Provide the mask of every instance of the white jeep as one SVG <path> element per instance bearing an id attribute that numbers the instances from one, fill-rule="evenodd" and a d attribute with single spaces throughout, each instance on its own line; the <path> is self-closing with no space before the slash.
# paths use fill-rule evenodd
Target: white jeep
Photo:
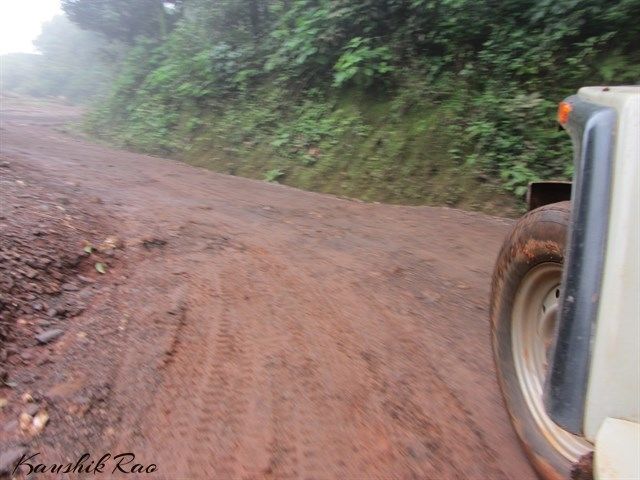
<path id="1" fill-rule="evenodd" d="M 555 182 L 530 185 L 528 199 L 531 210 L 517 222 L 501 249 L 493 274 L 491 300 L 492 341 L 499 382 L 513 425 L 537 471 L 545 478 L 569 478 L 574 465 L 593 451 L 593 472 L 597 479 L 640 479 L 640 207 L 640 87 L 585 87 L 559 105 L 558 120 L 573 139 L 575 174 L 572 185 Z"/>

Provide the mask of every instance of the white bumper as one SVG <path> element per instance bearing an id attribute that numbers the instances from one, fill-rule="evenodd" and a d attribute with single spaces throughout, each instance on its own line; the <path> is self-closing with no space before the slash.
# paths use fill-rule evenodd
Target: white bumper
<path id="1" fill-rule="evenodd" d="M 596 480 L 640 480 L 640 424 L 623 420 L 607 418 L 603 423 L 597 435 L 596 440 L 594 462 L 594 475 Z"/>

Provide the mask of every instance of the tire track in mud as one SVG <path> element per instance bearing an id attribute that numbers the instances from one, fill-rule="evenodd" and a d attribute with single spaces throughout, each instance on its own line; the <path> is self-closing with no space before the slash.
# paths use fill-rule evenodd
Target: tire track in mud
<path id="1" fill-rule="evenodd" d="M 261 248 L 258 256 L 251 249 L 233 252 L 203 274 L 191 273 L 191 289 L 187 297 L 184 322 L 165 370 L 166 384 L 159 390 L 160 415 L 153 415 L 159 438 L 147 437 L 147 449 L 156 450 L 162 445 L 163 457 L 175 459 L 165 478 L 189 471 L 189 478 L 321 478 L 332 471 L 346 477 L 364 472 L 383 477 L 396 474 L 465 478 L 478 475 L 505 478 L 495 465 L 495 456 L 482 437 L 468 411 L 431 363 L 428 346 L 419 344 L 415 323 L 397 325 L 372 298 L 367 307 L 372 324 L 385 323 L 385 329 L 372 337 L 367 334 L 367 324 L 353 324 L 354 312 L 364 305 L 349 304 L 342 298 L 345 289 L 359 288 L 330 283 L 319 289 L 307 289 L 306 271 L 297 269 Z M 401 356 L 383 356 L 384 340 L 393 336 L 398 349 L 415 354 L 424 374 L 405 374 L 410 368 Z M 447 452 L 457 449 L 461 443 L 466 445 L 468 460 L 447 462 Z M 348 465 L 351 454 L 359 457 L 358 465 Z M 355 416 L 344 418 L 345 404 Z M 327 458 L 332 459 L 331 471 L 326 468 Z M 315 305 L 311 316 L 308 305 Z"/>
<path id="2" fill-rule="evenodd" d="M 227 290 L 225 283 L 221 283 L 219 293 L 220 308 L 212 344 L 207 349 L 204 358 L 198 360 L 205 364 L 201 387 L 197 397 L 197 407 L 198 413 L 195 419 L 195 436 L 191 438 L 193 446 L 189 469 L 191 477 L 211 475 L 215 478 L 238 478 L 235 450 L 242 424 L 247 412 L 247 398 L 250 394 L 252 367 L 247 350 L 248 347 L 244 337 L 244 331 L 250 327 L 242 323 L 244 319 L 232 316 L 228 307 L 235 300 L 232 293 Z M 216 460 L 208 465 L 203 464 L 203 459 L 209 459 L 213 457 Z"/>
<path id="3" fill-rule="evenodd" d="M 178 473 L 189 472 L 189 477 L 235 478 L 243 474 L 251 478 L 271 477 L 276 478 L 323 477 L 332 467 L 326 465 L 326 456 L 337 457 L 337 467 L 345 464 L 344 453 L 351 447 L 342 435 L 336 435 L 335 424 L 340 422 L 334 411 L 337 406 L 325 391 L 333 376 L 344 374 L 335 369 L 334 355 L 347 362 L 357 347 L 354 333 L 326 301 L 331 292 L 305 290 L 306 279 L 262 249 L 257 263 L 250 252 L 234 252 L 205 273 L 216 273 L 206 278 L 192 270 L 189 274 L 189 291 L 185 296 L 182 325 L 173 341 L 163 372 L 165 379 L 155 400 L 156 406 L 137 431 L 149 433 L 144 440 L 146 450 L 163 452 L 159 458 L 171 458 L 173 462 L 162 470 L 163 478 L 175 478 Z M 270 404 L 260 418 L 248 411 L 249 396 Z M 320 322 L 308 313 L 308 305 L 320 305 Z M 257 463 L 250 450 L 264 461 Z M 261 376 L 268 380 L 256 383 L 255 378 Z M 246 359 L 256 359 L 253 365 Z"/>
<path id="4" fill-rule="evenodd" d="M 324 289 L 316 291 L 301 287 L 307 283 L 303 275 L 270 256 L 260 269 L 270 281 L 269 297 L 275 299 L 271 306 L 272 314 L 278 325 L 277 335 L 283 336 L 287 348 L 280 357 L 286 365 L 286 372 L 278 372 L 282 384 L 280 388 L 290 385 L 295 402 L 291 404 L 289 396 L 285 395 L 281 406 L 274 406 L 282 414 L 292 408 L 296 414 L 274 416 L 275 445 L 286 445 L 274 450 L 289 452 L 297 457 L 300 478 L 322 478 L 330 473 L 347 478 L 354 475 L 362 475 L 364 470 L 349 471 L 347 464 L 354 453 L 358 455 L 362 443 L 367 444 L 369 435 L 364 440 L 355 433 L 369 433 L 367 428 L 354 432 L 354 427 L 341 413 L 345 395 L 341 385 L 337 385 L 334 380 L 345 375 L 345 362 L 354 357 L 357 340 L 355 333 L 344 316 L 327 302 L 328 295 Z M 353 371 L 357 385 L 347 382 L 352 387 L 363 387 L 355 365 Z M 291 470 L 276 470 L 274 477 L 290 476 Z M 308 314 L 305 305 L 313 305 L 316 310 L 313 316 Z M 296 451 L 290 447 L 296 443 L 300 446 Z M 274 288 L 273 278 L 277 280 L 278 289 Z M 283 463 L 282 455 L 278 455 L 278 463 Z M 332 465 L 327 465 L 327 458 L 332 459 Z M 366 462 L 360 467 L 371 467 Z M 296 459 L 291 459 L 290 464 L 296 463 Z M 361 440 L 354 443 L 353 439 Z"/>
<path id="5" fill-rule="evenodd" d="M 265 367 L 269 380 L 271 405 L 270 429 L 271 439 L 267 447 L 269 457 L 268 466 L 265 473 L 268 478 L 294 479 L 299 477 L 299 457 L 300 453 L 298 449 L 300 434 L 298 430 L 297 406 L 296 399 L 299 394 L 297 388 L 286 389 L 284 385 L 291 385 L 291 373 L 287 366 L 288 359 L 285 353 L 281 352 L 271 356 L 267 361 Z"/>
<path id="6" fill-rule="evenodd" d="M 185 478 L 235 478 L 237 461 L 234 456 L 237 439 L 247 412 L 247 398 L 251 390 L 252 367 L 243 329 L 251 327 L 243 325 L 230 314 L 228 306 L 233 301 L 223 279 L 229 271 L 225 264 L 213 277 L 193 279 L 186 311 L 186 322 L 164 375 L 166 380 L 158 393 L 157 406 L 142 430 L 151 433 L 146 436 L 146 447 L 152 450 L 162 450 L 161 457 L 172 459 L 172 463 L 162 468 L 165 478 L 175 478 L 188 472 Z"/>
<path id="7" fill-rule="evenodd" d="M 265 472 L 268 478 L 321 478 L 323 471 L 317 460 L 316 450 L 323 443 L 318 441 L 314 412 L 308 405 L 309 400 L 317 402 L 318 392 L 321 388 L 316 377 L 316 370 L 307 352 L 307 344 L 301 330 L 300 318 L 290 313 L 290 304 L 297 304 L 300 294 L 300 286 L 285 286 L 281 278 L 272 274 L 281 268 L 268 253 L 254 268 L 254 275 L 260 278 L 265 302 L 266 321 L 263 325 L 265 336 L 268 340 L 270 353 L 265 359 L 264 365 L 269 379 L 269 391 L 268 395 L 271 400 L 270 435 L 271 439 L 268 446 L 269 465 Z"/>
<path id="8" fill-rule="evenodd" d="M 366 364 L 371 377 L 361 385 L 365 391 L 378 391 L 374 402 L 363 400 L 361 407 L 371 407 L 369 422 L 379 413 L 393 420 L 391 429 L 381 429 L 376 433 L 389 436 L 388 442 L 383 440 L 376 445 L 367 445 L 364 451 L 374 451 L 382 445 L 393 454 L 405 457 L 410 468 L 406 473 L 418 473 L 428 478 L 508 478 L 497 465 L 497 454 L 487 442 L 469 411 L 460 400 L 454 389 L 446 382 L 429 357 L 430 345 L 417 342 L 424 332 L 415 332 L 413 322 L 399 325 L 390 318 L 385 318 L 386 331 L 406 352 L 410 352 L 422 366 L 420 373 L 406 375 L 411 366 L 400 356 L 385 362 L 377 362 L 378 368 L 372 368 L 374 355 L 367 353 L 367 348 L 375 348 L 376 342 L 371 342 L 349 322 L 349 318 L 326 301 L 326 297 L 341 301 L 340 287 L 334 287 L 328 296 L 325 291 L 302 291 L 296 297 L 301 304 L 314 304 L 324 323 L 312 325 L 315 334 L 322 333 L 334 340 L 335 355 L 341 354 L 352 363 L 356 372 L 358 360 Z M 303 387 L 310 391 L 315 404 L 322 406 L 319 412 L 324 420 L 331 418 L 333 410 L 325 396 L 312 396 L 323 388 L 317 377 L 307 376 L 309 368 L 302 368 L 297 377 L 303 379 Z M 306 337 L 299 322 L 290 322 L 288 328 L 291 332 L 299 351 L 308 353 L 301 359 L 313 365 L 308 351 L 319 343 Z M 290 272 L 284 264 L 275 268 L 273 262 L 270 266 L 269 278 L 278 278 L 283 286 L 302 284 L 299 273 Z M 460 450 L 460 445 L 464 445 L 465 459 L 459 462 L 448 457 L 448 452 Z M 384 314 L 385 310 L 382 306 L 377 312 L 371 311 L 371 319 Z M 325 444 L 333 446 L 340 443 L 340 439 L 333 438 Z M 330 347 L 322 344 L 323 353 L 330 358 Z M 323 363 L 323 372 L 332 373 L 331 365 Z M 355 448 L 357 453 L 358 446 L 344 443 L 341 448 Z M 291 311 L 302 312 L 301 306 L 294 306 Z M 312 419 L 307 419 L 302 425 L 312 425 Z M 361 359 L 352 358 L 359 350 Z M 315 435 L 322 430 L 322 425 L 318 425 Z M 344 372 L 336 372 L 336 377 L 344 376 Z M 372 298 L 369 309 L 377 302 Z M 355 438 L 364 438 L 361 431 Z"/>
<path id="9" fill-rule="evenodd" d="M 185 326 L 165 373 L 166 380 L 159 393 L 158 408 L 149 418 L 153 426 L 146 426 L 141 430 L 158 433 L 146 437 L 146 448 L 153 450 L 161 446 L 165 458 L 178 451 L 185 453 L 165 473 L 167 479 L 181 472 L 188 472 L 189 478 L 237 478 L 241 476 L 298 478 L 299 419 L 297 407 L 299 374 L 295 367 L 300 362 L 291 358 L 300 340 L 278 322 L 279 314 L 273 310 L 272 299 L 279 295 L 268 287 L 270 280 L 247 262 L 242 253 L 236 253 L 219 267 L 214 279 L 193 281 L 197 297 L 192 293 L 189 297 Z M 266 289 L 256 296 L 255 288 L 258 281 Z"/>
<path id="10" fill-rule="evenodd" d="M 193 295 L 194 290 L 214 299 L 219 296 L 219 283 L 216 277 L 206 281 L 202 281 L 192 276 L 190 290 L 186 295 L 183 325 L 173 344 L 173 349 L 165 364 L 163 373 L 164 379 L 158 391 L 152 408 L 143 419 L 140 428 L 142 439 L 123 438 L 120 443 L 128 446 L 142 444 L 145 450 L 157 452 L 155 456 L 159 467 L 158 475 L 162 478 L 181 478 L 178 474 L 187 472 L 190 464 L 190 459 L 186 454 L 176 455 L 175 445 L 189 445 L 197 422 L 197 410 L 195 405 L 207 364 L 200 360 L 206 353 L 217 315 L 215 303 L 211 305 L 206 318 L 213 320 L 208 323 L 202 316 L 202 311 Z"/>
<path id="11" fill-rule="evenodd" d="M 427 478 L 480 478 L 503 479 L 510 478 L 498 467 L 496 451 L 486 440 L 471 413 L 461 400 L 455 390 L 439 371 L 431 357 L 439 352 L 428 344 L 420 342 L 423 332 L 415 330 L 415 324 L 395 324 L 393 335 L 405 355 L 387 356 L 383 362 L 374 351 L 362 352 L 372 377 L 380 379 L 372 388 L 377 390 L 384 414 L 394 420 L 393 442 L 414 470 Z M 411 363 L 418 363 L 422 368 L 417 372 L 411 372 L 408 367 Z M 451 457 L 449 452 L 463 452 Z M 394 325 L 390 318 L 389 326 Z"/>

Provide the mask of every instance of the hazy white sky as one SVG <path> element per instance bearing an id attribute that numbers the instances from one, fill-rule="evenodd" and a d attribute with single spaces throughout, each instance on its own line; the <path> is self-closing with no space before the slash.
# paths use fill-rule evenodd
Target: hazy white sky
<path id="1" fill-rule="evenodd" d="M 47 21 L 57 14 L 61 14 L 60 0 L 0 0 L 0 54 L 15 52 L 36 52 L 32 42 L 40 34 L 42 23 Z"/>

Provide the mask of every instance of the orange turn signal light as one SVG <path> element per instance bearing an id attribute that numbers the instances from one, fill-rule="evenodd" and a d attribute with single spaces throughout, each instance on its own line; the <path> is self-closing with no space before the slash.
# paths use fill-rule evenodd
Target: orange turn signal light
<path id="1" fill-rule="evenodd" d="M 564 125 L 568 122 L 570 114 L 572 110 L 572 105 L 567 102 L 561 102 L 558 107 L 557 115 L 557 119 L 560 124 Z"/>

